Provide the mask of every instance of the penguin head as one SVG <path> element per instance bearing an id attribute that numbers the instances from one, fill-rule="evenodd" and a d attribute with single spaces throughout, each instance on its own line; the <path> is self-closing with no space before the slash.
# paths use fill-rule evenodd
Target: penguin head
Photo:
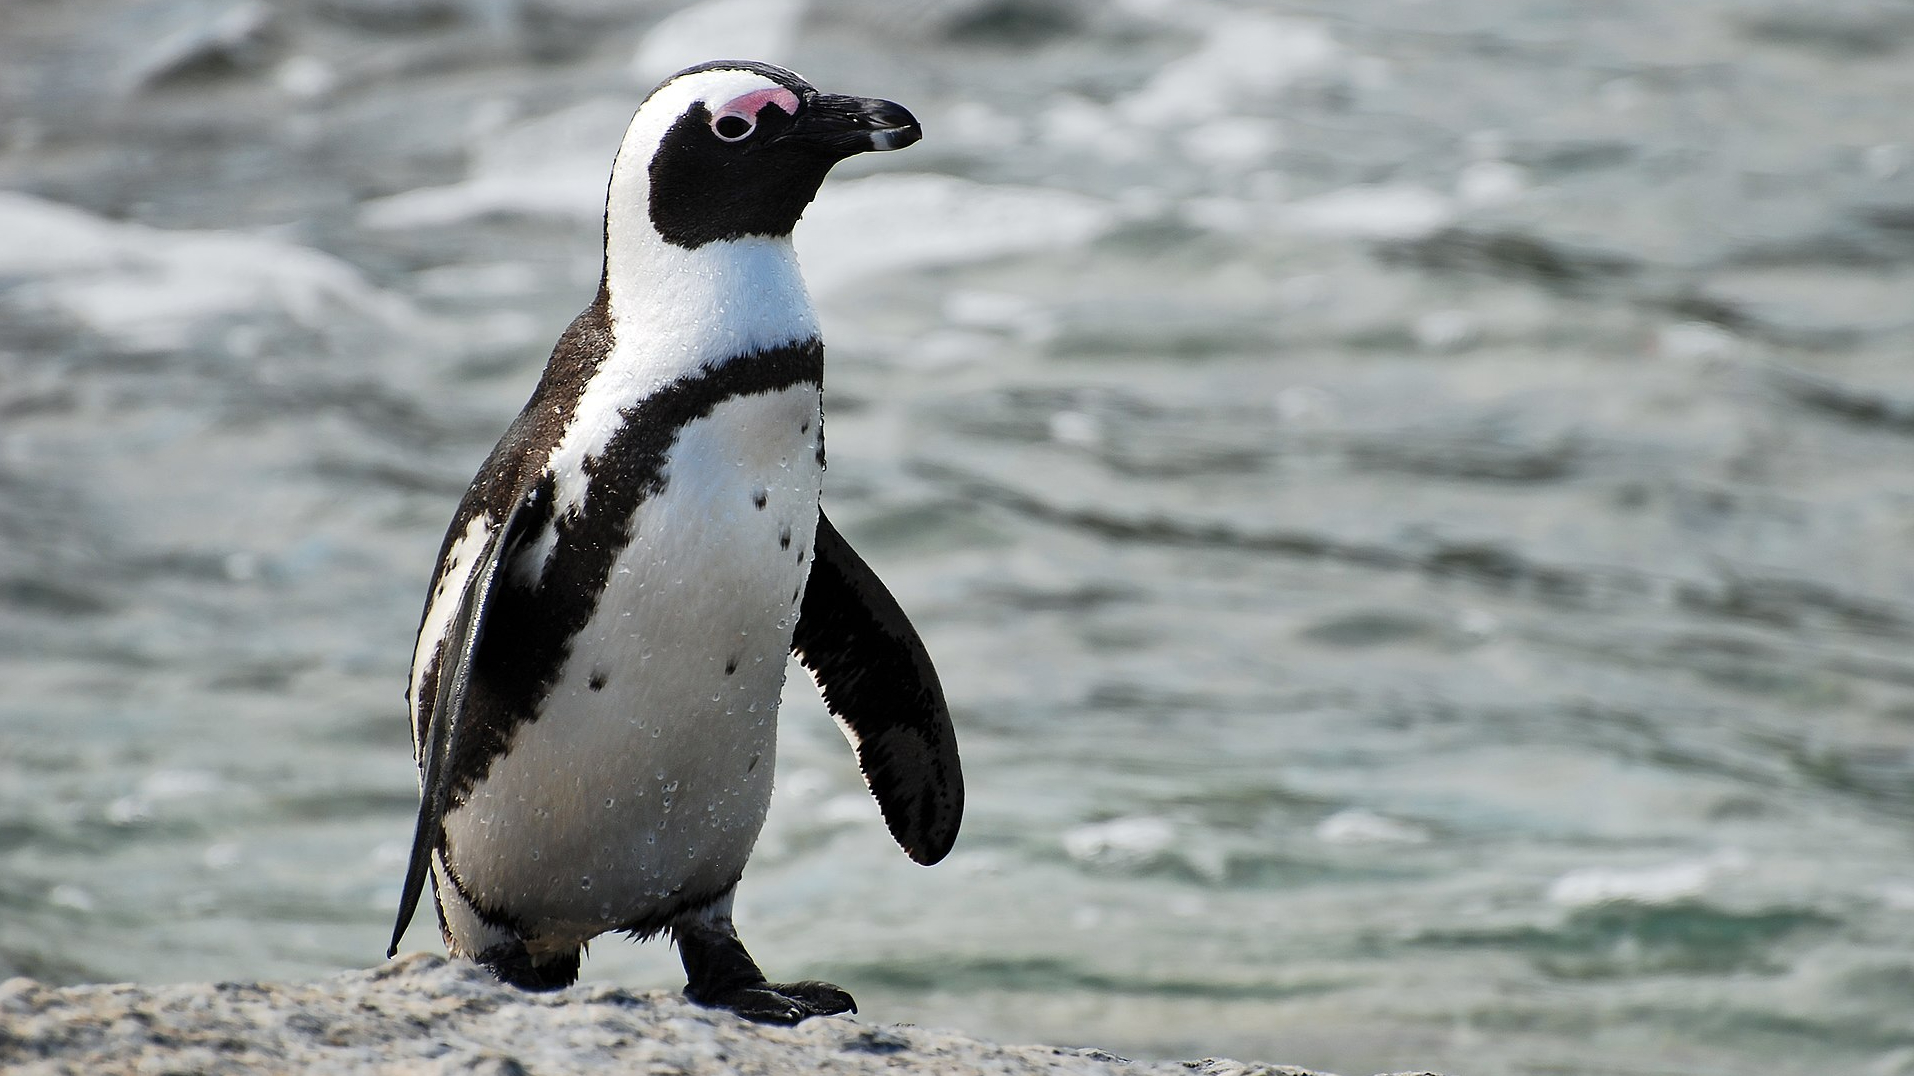
<path id="1" fill-rule="evenodd" d="M 789 70 L 751 61 L 714 61 L 686 69 L 667 79 L 646 98 L 630 124 L 613 171 L 607 220 L 607 232 L 640 215 L 663 241 L 686 250 L 741 237 L 787 237 L 834 163 L 863 151 L 900 149 L 921 139 L 921 128 L 910 112 L 890 101 L 824 94 Z"/>

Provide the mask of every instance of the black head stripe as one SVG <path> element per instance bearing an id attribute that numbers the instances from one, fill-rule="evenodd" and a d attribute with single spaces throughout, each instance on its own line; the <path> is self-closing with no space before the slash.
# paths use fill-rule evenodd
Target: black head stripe
<path id="1" fill-rule="evenodd" d="M 761 110 L 757 132 L 733 144 L 720 139 L 710 130 L 712 115 L 704 105 L 695 105 L 670 127 L 649 165 L 650 190 L 648 212 L 654 228 L 669 244 L 694 249 L 710 242 L 754 236 L 788 236 L 834 162 L 830 158 L 781 150 L 770 143 L 794 121 L 776 106 Z"/>

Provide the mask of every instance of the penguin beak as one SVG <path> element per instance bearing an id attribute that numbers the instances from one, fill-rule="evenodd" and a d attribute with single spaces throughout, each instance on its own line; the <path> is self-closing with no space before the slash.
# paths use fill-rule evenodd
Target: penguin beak
<path id="1" fill-rule="evenodd" d="M 793 125 L 780 140 L 841 159 L 862 152 L 900 149 L 919 141 L 922 136 L 921 126 L 912 114 L 900 105 L 889 101 L 836 95 L 815 94 L 810 97 Z"/>

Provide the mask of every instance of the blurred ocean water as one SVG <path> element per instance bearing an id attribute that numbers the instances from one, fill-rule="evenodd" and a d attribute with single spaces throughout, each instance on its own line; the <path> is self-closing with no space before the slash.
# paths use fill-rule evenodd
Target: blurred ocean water
<path id="1" fill-rule="evenodd" d="M 416 793 L 400 695 L 431 560 L 457 497 L 596 281 L 602 186 L 626 118 L 659 76 L 713 55 L 788 64 L 825 89 L 898 99 L 925 121 L 922 145 L 840 168 L 797 234 L 827 330 L 830 512 L 912 612 L 938 660 L 957 718 L 973 799 L 958 851 L 928 872 L 897 853 L 806 678 L 791 682 L 772 818 L 740 894 L 740 928 L 769 971 L 840 981 L 873 1017 L 1159 1056 L 1248 1055 L 1355 1073 L 1419 1067 L 1476 1073 L 1914 1073 L 1914 6 L 1882 2 L 1636 3 L 713 0 L 693 5 L 585 0 L 19 0 L 0 13 L 0 971 L 69 982 L 308 976 L 378 960 L 400 883 Z M 604 938 L 585 975 L 675 988 L 672 953 Z"/>

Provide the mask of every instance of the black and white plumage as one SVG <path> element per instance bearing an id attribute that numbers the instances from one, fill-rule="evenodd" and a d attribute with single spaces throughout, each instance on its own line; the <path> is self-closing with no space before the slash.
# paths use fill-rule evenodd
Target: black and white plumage
<path id="1" fill-rule="evenodd" d="M 449 528 L 423 617 L 408 692 L 423 796 L 393 951 L 430 876 L 447 948 L 528 989 L 558 988 L 576 979 L 582 945 L 602 932 L 670 933 L 681 949 L 693 1000 L 781 1023 L 855 1008 L 846 993 L 825 983 L 768 984 L 730 926 L 731 896 L 767 813 L 774 766 L 776 714 L 789 653 L 806 665 L 851 742 L 892 834 L 915 861 L 934 864 L 951 849 L 962 813 L 963 781 L 942 690 L 921 641 L 894 599 L 818 509 L 823 468 L 822 345 L 789 234 L 834 163 L 859 151 L 901 148 L 921 137 L 912 115 L 888 102 L 820 94 L 792 72 L 753 62 L 713 62 L 673 75 L 642 103 L 625 134 L 608 187 L 604 271 L 597 297 L 563 334 L 532 397 L 474 479 Z"/>

